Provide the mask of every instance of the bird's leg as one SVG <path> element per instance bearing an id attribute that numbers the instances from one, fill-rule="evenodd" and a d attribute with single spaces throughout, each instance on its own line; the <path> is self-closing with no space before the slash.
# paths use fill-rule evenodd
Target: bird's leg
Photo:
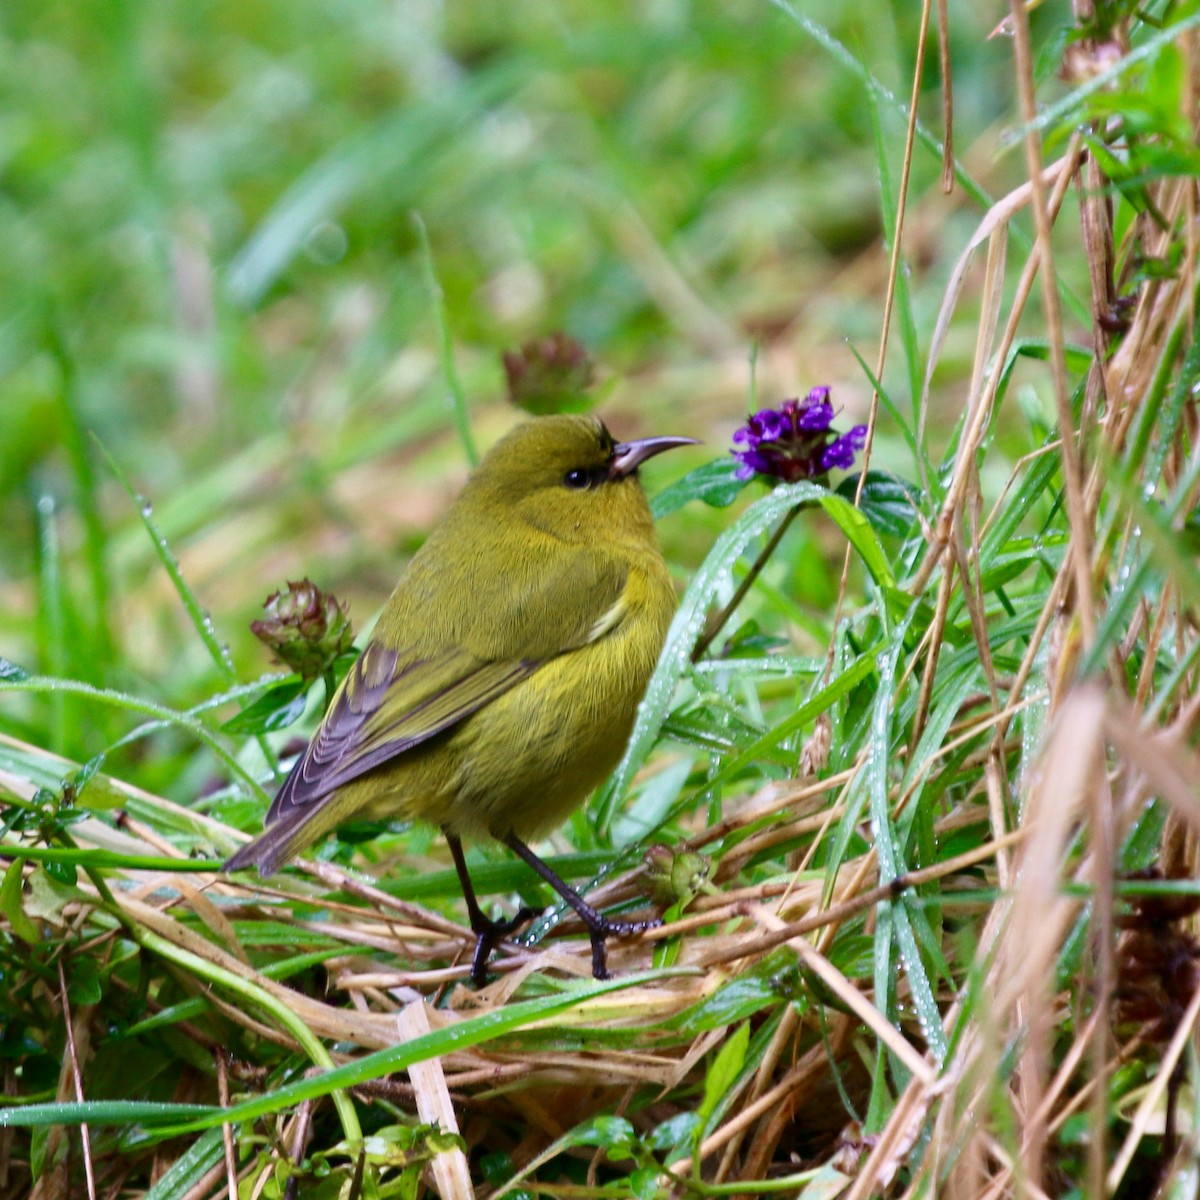
<path id="1" fill-rule="evenodd" d="M 588 930 L 592 951 L 593 976 L 598 980 L 610 978 L 607 968 L 606 937 L 611 936 L 632 936 L 660 926 L 663 922 L 658 918 L 637 922 L 612 921 L 591 906 L 526 845 L 511 832 L 503 841 L 557 892 L 579 916 Z"/>
<path id="2" fill-rule="evenodd" d="M 477 939 L 472 961 L 471 980 L 477 986 L 484 986 L 487 977 L 486 968 L 489 957 L 496 945 L 507 937 L 516 929 L 538 915 L 540 910 L 526 906 L 521 907 L 514 917 L 501 921 L 495 921 L 485 916 L 479 906 L 466 865 L 460 838 L 447 830 L 442 829 L 449 845 L 466 903 L 471 929 Z"/>

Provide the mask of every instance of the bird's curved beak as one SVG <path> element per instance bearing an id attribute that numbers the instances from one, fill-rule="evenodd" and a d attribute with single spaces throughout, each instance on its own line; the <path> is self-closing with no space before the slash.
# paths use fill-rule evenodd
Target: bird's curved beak
<path id="1" fill-rule="evenodd" d="M 610 479 L 624 478 L 634 473 L 644 461 L 664 451 L 681 446 L 699 444 L 699 440 L 686 437 L 661 436 L 640 439 L 615 445 L 609 463 L 608 471 Z"/>

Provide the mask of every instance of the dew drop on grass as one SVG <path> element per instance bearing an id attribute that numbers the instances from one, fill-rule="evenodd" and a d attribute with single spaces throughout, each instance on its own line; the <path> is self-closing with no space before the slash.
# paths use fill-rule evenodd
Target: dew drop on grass
<path id="1" fill-rule="evenodd" d="M 690 648 L 696 644 L 702 635 L 706 614 L 698 609 L 688 621 L 683 631 L 683 635 L 678 643 L 678 650 L 681 660 L 690 652 Z"/>

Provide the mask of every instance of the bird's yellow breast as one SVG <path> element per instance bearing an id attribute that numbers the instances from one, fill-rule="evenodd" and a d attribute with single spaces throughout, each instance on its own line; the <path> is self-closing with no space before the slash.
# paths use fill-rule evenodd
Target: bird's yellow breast
<path id="1" fill-rule="evenodd" d="M 528 841 L 557 826 L 617 765 L 627 743 L 639 704 L 654 667 L 675 606 L 674 591 L 661 557 L 656 552 L 635 557 L 620 598 L 597 623 L 589 642 L 552 660 L 447 733 L 344 788 L 346 809 L 434 822 L 460 835 L 503 837 L 511 832 Z"/>

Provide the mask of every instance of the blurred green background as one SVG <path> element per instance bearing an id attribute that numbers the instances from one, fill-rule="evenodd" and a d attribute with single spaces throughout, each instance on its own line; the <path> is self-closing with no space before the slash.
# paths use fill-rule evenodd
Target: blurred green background
<path id="1" fill-rule="evenodd" d="M 848 422 L 865 419 L 871 387 L 854 354 L 874 363 L 887 268 L 875 119 L 881 120 L 890 171 L 898 172 L 904 119 L 886 100 L 873 109 L 865 78 L 908 96 L 918 5 L 814 3 L 787 12 L 760 0 L 383 3 L 379 0 L 45 3 L 15 0 L 0 15 L 0 653 L 26 668 L 90 681 L 181 706 L 198 703 L 223 683 L 180 606 L 139 518 L 91 433 L 154 506 L 154 517 L 245 680 L 269 668 L 247 628 L 267 592 L 306 573 L 348 600 L 357 625 L 373 613 L 467 471 L 439 358 L 439 326 L 412 213 L 425 220 L 476 439 L 485 445 L 517 417 L 504 401 L 500 351 L 557 328 L 585 341 L 601 364 L 601 410 L 620 435 L 665 431 L 703 437 L 708 447 L 648 473 L 650 488 L 724 450 L 750 402 L 750 347 L 758 344 L 757 394 L 764 405 L 828 382 Z M 985 36 L 1004 13 L 1002 6 L 954 6 L 955 146 L 974 177 L 995 195 L 1022 177 L 1020 150 L 1000 151 L 999 115 L 1012 112 L 1011 45 Z M 947 274 L 982 210 L 964 191 L 942 195 L 940 158 L 925 147 L 915 155 L 906 276 L 919 329 L 931 329 Z M 6 701 L 2 727 L 42 742 L 51 705 L 54 748 L 81 759 L 128 729 L 128 717 L 58 697 Z M 664 522 L 663 538 L 682 578 L 729 516 L 693 508 Z M 956 418 L 975 334 L 967 301 L 938 371 L 935 410 Z M 793 590 L 802 604 L 829 602 L 829 573 L 806 570 L 809 534 L 796 534 Z M 940 137 L 941 96 L 932 44 L 921 116 Z M 138 779 L 179 792 L 178 760 L 153 755 Z M 911 404 L 911 370 L 897 351 L 885 379 L 896 403 Z M 884 423 L 875 461 L 904 460 Z M 1045 5 L 1038 20 L 1067 20 L 1066 5 Z"/>

